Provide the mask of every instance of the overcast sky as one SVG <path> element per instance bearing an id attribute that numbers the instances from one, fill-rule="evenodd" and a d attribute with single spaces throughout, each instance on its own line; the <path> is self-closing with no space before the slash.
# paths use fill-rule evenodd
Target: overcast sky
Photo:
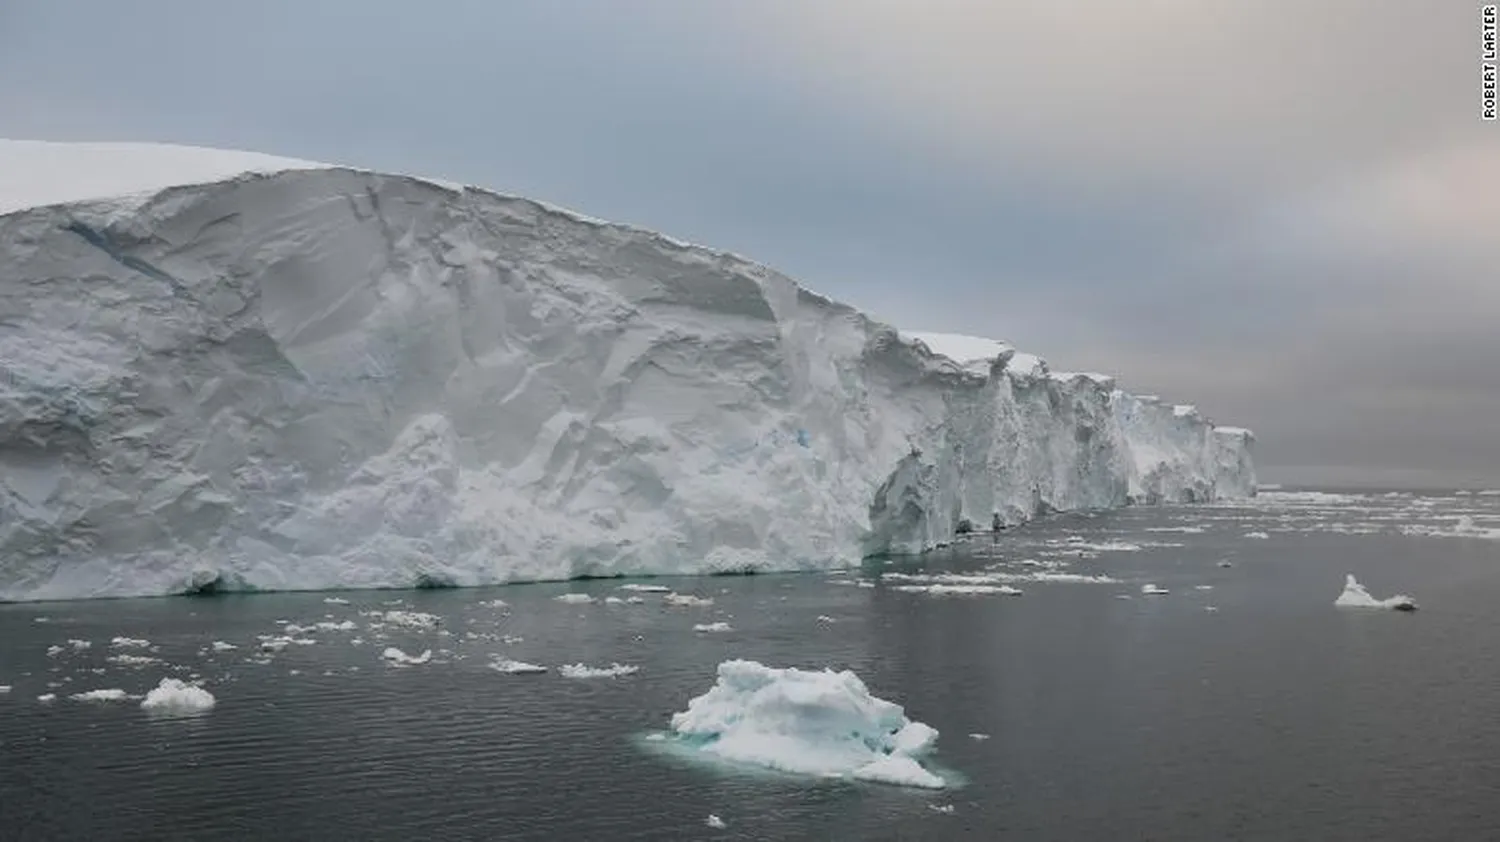
<path id="1" fill-rule="evenodd" d="M 987 0 L 587 0 L 385 2 L 381 0 L 3 0 L 0 4 L 0 137 L 72 140 L 155 140 L 246 149 L 460 180 L 527 195 L 748 255 L 904 328 L 990 335 L 1046 357 L 1055 368 L 1115 372 L 1127 388 L 1196 404 L 1219 422 L 1254 427 L 1265 480 L 1500 484 L 1500 124 L 1479 121 L 1479 4 L 1462 0 L 1146 0 L 1087 3 Z"/>

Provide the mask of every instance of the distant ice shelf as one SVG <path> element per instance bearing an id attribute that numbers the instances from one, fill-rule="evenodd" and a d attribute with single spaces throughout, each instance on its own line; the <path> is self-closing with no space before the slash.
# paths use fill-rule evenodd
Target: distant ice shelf
<path id="1" fill-rule="evenodd" d="M 245 590 L 465 586 L 586 576 L 820 569 L 852 565 L 867 555 L 918 552 L 952 538 L 961 525 L 1019 524 L 1041 512 L 1254 495 L 1253 435 L 1239 428 L 1217 428 L 1195 409 L 1123 392 L 1104 374 L 1057 374 L 1002 342 L 944 334 L 904 334 L 746 259 L 522 199 L 443 182 L 242 153 L 147 144 L 50 144 L 0 140 L 0 601 Z"/>

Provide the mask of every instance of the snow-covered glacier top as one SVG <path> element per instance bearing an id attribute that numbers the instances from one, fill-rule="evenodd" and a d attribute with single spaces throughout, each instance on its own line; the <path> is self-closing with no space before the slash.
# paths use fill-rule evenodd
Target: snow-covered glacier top
<path id="1" fill-rule="evenodd" d="M 487 583 L 621 573 L 814 568 L 850 564 L 867 554 L 916 551 L 951 537 L 961 521 L 1018 523 L 1043 511 L 1253 494 L 1252 435 L 1120 390 L 1105 375 L 1057 374 L 1003 343 L 939 334 L 904 335 L 750 260 L 520 199 L 460 185 L 251 154 L 155 145 L 0 142 L 0 600 L 156 594 L 211 587 L 297 589 Z"/>

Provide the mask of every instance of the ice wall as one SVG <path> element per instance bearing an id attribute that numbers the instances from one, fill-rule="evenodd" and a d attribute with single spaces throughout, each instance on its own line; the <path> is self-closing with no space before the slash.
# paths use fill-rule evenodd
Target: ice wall
<path id="1" fill-rule="evenodd" d="M 1249 434 L 1217 432 L 1202 417 L 1120 392 L 1099 375 L 1053 375 L 1033 357 L 1012 371 L 1008 348 L 986 362 L 955 361 L 773 271 L 738 257 L 484 191 L 345 169 L 314 168 L 176 187 L 143 196 L 24 209 L 0 217 L 0 600 L 156 594 L 211 588 L 305 589 L 486 583 L 620 573 L 816 568 L 853 563 L 866 553 L 914 551 L 951 537 L 961 518 L 986 526 L 995 510 L 1013 524 L 1041 511 L 1254 493 Z"/>

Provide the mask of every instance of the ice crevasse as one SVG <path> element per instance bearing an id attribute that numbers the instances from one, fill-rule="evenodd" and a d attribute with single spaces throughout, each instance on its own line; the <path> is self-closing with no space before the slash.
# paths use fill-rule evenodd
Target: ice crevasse
<path id="1" fill-rule="evenodd" d="M 918 551 L 951 538 L 962 521 L 1020 523 L 1039 512 L 1250 495 L 1256 486 L 1249 431 L 1215 426 L 1194 409 L 1122 392 L 1106 375 L 1062 374 L 998 341 L 901 332 L 747 259 L 478 188 L 246 153 L 146 144 L 60 144 L 0 140 L 0 600 L 163 594 L 206 589 L 314 589 L 484 584 L 593 575 L 807 569 L 848 565 L 867 555 Z"/>

